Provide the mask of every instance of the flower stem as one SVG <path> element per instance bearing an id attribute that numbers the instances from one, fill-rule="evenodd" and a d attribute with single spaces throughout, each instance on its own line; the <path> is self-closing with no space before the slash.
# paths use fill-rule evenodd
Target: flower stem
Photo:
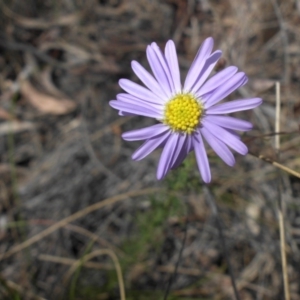
<path id="1" fill-rule="evenodd" d="M 186 240 L 187 234 L 188 220 L 188 216 L 187 214 L 186 218 L 184 226 L 185 226 L 184 231 L 184 235 L 181 248 L 178 256 L 178 260 L 177 260 L 174 272 L 170 277 L 167 288 L 165 292 L 163 300 L 167 300 L 172 284 L 176 278 L 177 272 L 182 255 L 184 248 Z"/>
<path id="2" fill-rule="evenodd" d="M 207 201 L 215 218 L 220 238 L 223 251 L 227 264 L 229 273 L 231 280 L 234 293 L 236 300 L 241 300 L 241 299 L 238 292 L 234 275 L 227 247 L 223 231 L 222 225 L 218 211 L 218 208 L 213 195 L 209 188 L 205 185 L 204 184 L 204 189 L 206 196 Z"/>

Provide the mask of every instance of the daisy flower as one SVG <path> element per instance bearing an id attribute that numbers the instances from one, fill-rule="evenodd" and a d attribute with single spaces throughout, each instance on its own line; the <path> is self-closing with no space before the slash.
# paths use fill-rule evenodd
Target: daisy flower
<path id="1" fill-rule="evenodd" d="M 173 41 L 169 40 L 166 45 L 164 54 L 154 42 L 146 50 L 147 58 L 153 73 L 153 76 L 141 65 L 136 61 L 132 61 L 131 65 L 134 72 L 143 83 L 145 87 L 126 79 L 120 79 L 119 84 L 127 93 L 118 94 L 115 100 L 109 102 L 110 106 L 118 110 L 121 116 L 136 115 L 157 119 L 158 124 L 144 128 L 122 133 L 123 139 L 129 141 L 142 140 L 146 141 L 132 154 L 132 160 L 141 160 L 159 147 L 163 147 L 157 170 L 157 179 L 163 179 L 168 171 L 179 166 L 190 152 L 194 150 L 198 167 L 204 182 L 208 184 L 211 180 L 211 173 L 203 139 L 227 165 L 234 166 L 235 160 L 230 148 L 242 155 L 247 154 L 248 150 L 235 131 L 247 131 L 252 129 L 252 124 L 247 121 L 228 116 L 226 114 L 255 108 L 263 102 L 260 98 L 241 99 L 217 104 L 231 93 L 246 83 L 248 79 L 244 72 L 239 72 L 236 66 L 230 66 L 207 79 L 221 56 L 221 50 L 213 51 L 213 38 L 207 38 L 201 46 L 189 70 L 183 85 L 181 83 L 176 49 Z"/>

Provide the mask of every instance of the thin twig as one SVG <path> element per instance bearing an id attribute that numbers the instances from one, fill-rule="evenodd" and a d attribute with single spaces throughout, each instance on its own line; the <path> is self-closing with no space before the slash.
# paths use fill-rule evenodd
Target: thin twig
<path id="1" fill-rule="evenodd" d="M 215 218 L 220 237 L 221 242 L 224 255 L 227 263 L 228 269 L 232 284 L 236 300 L 241 300 L 241 299 L 238 292 L 236 283 L 233 271 L 231 264 L 229 255 L 225 239 L 223 232 L 222 226 L 219 215 L 217 205 L 216 203 L 213 195 L 209 188 L 205 185 L 204 184 L 204 189 L 206 196 L 207 201 L 211 209 L 212 213 Z"/>
<path id="2" fill-rule="evenodd" d="M 106 240 L 102 238 L 96 234 L 82 227 L 72 224 L 67 224 L 65 227 L 65 229 L 73 231 L 83 235 L 89 238 L 94 241 L 98 242 L 98 244 L 102 247 L 108 248 L 109 249 L 116 253 L 119 257 L 124 257 L 125 253 L 112 244 Z"/>
<path id="3" fill-rule="evenodd" d="M 82 210 L 75 213 L 59 221 L 43 231 L 33 236 L 27 240 L 22 243 L 15 246 L 10 250 L 0 255 L 0 261 L 7 258 L 28 247 L 49 235 L 57 230 L 78 219 L 92 212 L 108 205 L 114 204 L 122 200 L 124 200 L 130 197 L 134 197 L 148 194 L 153 193 L 160 191 L 160 188 L 150 188 L 146 189 L 133 191 L 121 194 L 101 201 L 87 207 Z"/>
<path id="4" fill-rule="evenodd" d="M 254 153 L 249 151 L 249 154 L 258 158 L 262 160 L 271 164 L 277 168 L 282 170 L 296 177 L 300 178 L 300 173 L 289 168 L 283 165 L 278 162 L 273 160 L 270 158 L 263 156 L 265 155 L 260 155 L 254 154 Z"/>
<path id="5" fill-rule="evenodd" d="M 101 160 L 99 160 L 92 144 L 89 134 L 86 121 L 86 107 L 85 103 L 82 103 L 81 108 L 83 119 L 82 117 L 81 128 L 81 137 L 84 147 L 88 154 L 93 164 L 98 168 L 100 172 L 102 172 L 112 179 L 112 180 L 116 180 L 117 182 L 121 182 L 121 178 L 115 174 L 107 167 L 103 164 Z"/>
<path id="6" fill-rule="evenodd" d="M 49 262 L 66 265 L 73 265 L 76 261 L 77 260 L 65 257 L 56 256 L 45 254 L 41 254 L 36 258 L 39 260 Z M 86 261 L 83 263 L 82 261 L 82 266 L 87 268 L 101 270 L 112 270 L 114 266 L 110 265 L 96 262 L 90 262 Z"/>
<path id="7" fill-rule="evenodd" d="M 280 244 L 281 256 L 282 266 L 283 280 L 284 288 L 285 300 L 290 300 L 290 297 L 288 279 L 287 263 L 286 254 L 286 246 L 285 231 L 284 222 L 285 224 L 284 215 L 284 205 L 282 197 L 282 179 L 281 174 L 279 169 L 278 171 L 278 201 L 277 205 L 278 217 L 280 232 Z M 275 132 L 280 132 L 280 105 L 281 107 L 280 98 L 280 83 L 276 81 L 276 111 L 275 128 Z M 277 156 L 277 160 L 280 161 L 280 135 L 275 135 L 275 148 Z"/>
<path id="8" fill-rule="evenodd" d="M 289 135 L 295 134 L 299 135 L 300 130 L 299 129 L 297 130 L 290 131 L 274 132 L 263 134 L 262 134 L 255 136 L 247 136 L 244 142 L 247 143 L 249 143 L 256 139 L 261 139 L 266 137 L 270 137 L 278 135 L 284 135 L 291 134 Z"/>
<path id="9" fill-rule="evenodd" d="M 283 81 L 287 86 L 289 85 L 290 77 L 290 71 L 289 52 L 289 43 L 286 26 L 279 6 L 277 2 L 277 0 L 271 0 L 274 10 L 276 16 L 278 20 L 280 28 L 280 32 L 282 40 L 283 46 L 284 58 L 283 56 L 284 62 Z"/>
<path id="10" fill-rule="evenodd" d="M 71 66 L 69 66 L 65 63 L 63 63 L 42 52 L 33 46 L 28 44 L 18 42 L 10 41 L 1 35 L 0 38 L 0 47 L 13 51 L 16 51 L 27 52 L 32 54 L 44 62 L 57 68 L 63 69 L 67 69 Z"/>

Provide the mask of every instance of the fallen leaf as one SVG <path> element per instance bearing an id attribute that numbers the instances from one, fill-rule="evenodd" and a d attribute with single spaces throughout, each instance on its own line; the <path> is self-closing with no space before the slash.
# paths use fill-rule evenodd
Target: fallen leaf
<path id="1" fill-rule="evenodd" d="M 43 93 L 37 90 L 33 87 L 29 81 L 24 81 L 21 86 L 21 94 L 27 99 L 29 103 L 42 113 L 58 115 L 66 114 L 74 110 L 76 106 L 76 104 L 70 100 L 65 98 L 57 98 Z"/>
<path id="2" fill-rule="evenodd" d="M 9 120 L 11 120 L 15 119 L 14 116 L 9 113 L 5 110 L 0 107 L 0 119 Z"/>
<path id="3" fill-rule="evenodd" d="M 265 92 L 266 91 L 271 88 L 275 85 L 275 80 L 267 79 L 255 79 L 250 82 L 251 85 L 253 90 L 257 93 Z"/>
<path id="4" fill-rule="evenodd" d="M 66 98 L 66 95 L 59 90 L 54 84 L 52 78 L 53 67 L 51 66 L 47 66 L 40 74 L 38 78 L 37 77 L 38 82 L 42 87 L 45 92 L 50 94 L 59 99 Z"/>
<path id="5" fill-rule="evenodd" d="M 24 131 L 29 130 L 31 130 L 35 128 L 34 124 L 30 122 L 7 121 L 9 122 L 0 123 L 0 136 L 9 134 L 13 134 Z"/>
<path id="6" fill-rule="evenodd" d="M 44 19 L 33 19 L 27 18 L 15 13 L 2 3 L 1 7 L 5 15 L 9 17 L 14 19 L 17 23 L 26 28 L 31 29 L 48 29 L 49 27 L 58 26 L 70 26 L 75 24 L 79 22 L 81 18 L 82 17 L 80 13 L 59 16 L 54 20 L 45 21 Z"/>
<path id="7" fill-rule="evenodd" d="M 101 54 L 97 52 L 98 53 L 92 53 L 89 51 L 77 45 L 73 45 L 73 44 L 62 41 L 57 41 L 55 42 L 45 42 L 41 45 L 40 49 L 44 52 L 46 52 L 52 49 L 58 49 L 63 51 L 67 53 L 68 55 L 68 59 L 72 62 L 76 63 L 76 64 L 88 61 L 92 59 L 96 61 L 101 63 L 105 61 Z"/>

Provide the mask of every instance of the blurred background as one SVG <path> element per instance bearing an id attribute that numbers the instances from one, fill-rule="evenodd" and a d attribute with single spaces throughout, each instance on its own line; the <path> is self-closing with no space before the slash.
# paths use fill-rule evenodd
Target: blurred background
<path id="1" fill-rule="evenodd" d="M 147 300 L 163 298 L 173 277 L 168 299 L 234 299 L 226 255 L 208 199 L 213 197 L 219 206 L 219 216 L 238 289 L 241 299 L 283 299 L 283 291 L 276 204 L 281 196 L 285 204 L 288 266 L 291 299 L 300 299 L 300 179 L 288 172 L 279 172 L 270 162 L 274 161 L 275 81 L 281 82 L 281 148 L 280 163 L 285 167 L 300 173 L 299 145 L 300 84 L 300 0 L 240 0 L 75 0 L 0 0 L 0 281 L 0 299 L 119 299 L 120 269 L 123 275 L 127 299 Z M 249 83 L 227 99 L 262 97 L 264 104 L 253 111 L 234 114 L 254 123 L 254 130 L 241 136 L 251 152 L 244 157 L 238 156 L 236 166 L 230 169 L 212 151 L 208 150 L 213 179 L 206 194 L 192 152 L 182 165 L 158 183 L 155 176 L 160 150 L 139 162 L 132 162 L 131 155 L 140 143 L 123 142 L 121 132 L 154 124 L 154 119 L 121 117 L 108 104 L 121 90 L 117 83 L 120 78 L 127 78 L 138 82 L 130 67 L 131 60 L 137 60 L 149 70 L 145 54 L 146 46 L 155 40 L 162 48 L 170 38 L 176 43 L 183 80 L 202 41 L 210 35 L 215 39 L 215 48 L 224 51 L 215 71 L 230 65 L 236 65 L 249 76 Z"/>

